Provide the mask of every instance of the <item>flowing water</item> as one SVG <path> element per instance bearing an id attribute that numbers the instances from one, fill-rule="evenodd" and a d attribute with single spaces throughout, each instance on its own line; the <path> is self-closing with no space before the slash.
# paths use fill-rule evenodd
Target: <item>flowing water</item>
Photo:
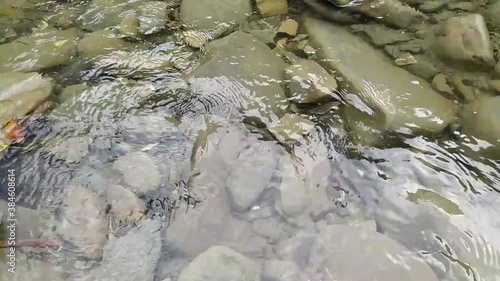
<path id="1" fill-rule="evenodd" d="M 144 280 L 157 281 L 329 280 L 350 281 L 387 280 L 500 281 L 500 232 L 499 91 L 500 1 L 302 1 L 287 1 L 167 0 L 20 1 L 0 0 L 0 219 L 0 280 Z M 463 37 L 465 49 L 453 48 L 459 35 Z M 15 233 L 8 227 L 17 218 Z M 18 246 L 11 249 L 10 236 Z M 8 202 L 16 202 L 14 213 Z"/>

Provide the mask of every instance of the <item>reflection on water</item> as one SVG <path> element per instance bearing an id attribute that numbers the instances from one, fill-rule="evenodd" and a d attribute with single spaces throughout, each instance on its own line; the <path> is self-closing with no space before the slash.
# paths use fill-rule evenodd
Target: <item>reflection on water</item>
<path id="1" fill-rule="evenodd" d="M 498 71 L 490 63 L 498 59 L 496 38 L 500 25 L 489 11 L 500 8 L 496 1 L 444 2 L 429 4 L 422 1 L 289 1 L 287 9 L 258 0 L 254 8 L 246 1 L 212 0 L 193 4 L 191 0 L 143 1 L 0 1 L 0 122 L 18 118 L 26 140 L 17 144 L 3 123 L 0 133 L 0 280 L 232 280 L 312 280 L 381 280 L 500 281 L 500 164 L 498 160 Z M 16 248 L 18 276 L 10 275 L 5 254 L 9 168 L 16 170 L 17 242 L 31 245 Z M 448 50 L 453 58 L 443 59 L 441 39 L 454 38 L 456 30 L 485 27 L 493 39 L 461 53 L 454 49 Z M 280 24 L 287 18 L 297 19 L 300 28 Z M 318 11 L 332 23 L 314 18 L 310 11 Z M 481 13 L 485 21 L 459 18 Z M 400 65 L 401 58 L 410 56 L 417 62 Z M 479 51 L 483 60 L 469 53 Z M 247 18 L 252 9 L 260 13 Z M 477 42 L 473 34 L 462 35 Z M 20 72 L 39 73 L 30 77 Z M 56 240 L 57 248 L 46 244 Z"/>

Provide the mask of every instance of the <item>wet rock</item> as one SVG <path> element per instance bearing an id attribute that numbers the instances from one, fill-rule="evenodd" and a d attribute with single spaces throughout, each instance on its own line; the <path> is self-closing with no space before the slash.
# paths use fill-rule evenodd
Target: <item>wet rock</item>
<path id="1" fill-rule="evenodd" d="M 160 230 L 162 226 L 160 221 L 150 220 L 141 222 L 140 226 L 132 230 L 122 237 L 108 241 L 105 246 L 102 264 L 90 272 L 84 280 L 94 281 L 120 280 L 125 281 L 135 281 L 139 280 L 150 281 L 154 280 L 157 264 L 161 254 L 162 245 L 161 232 Z"/>
<path id="2" fill-rule="evenodd" d="M 276 260 L 269 260 L 264 262 L 263 267 L 262 277 L 264 280 L 281 281 L 288 281 L 299 280 L 300 269 L 296 264 L 290 261 Z"/>
<path id="3" fill-rule="evenodd" d="M 439 74 L 435 76 L 432 81 L 432 85 L 433 89 L 439 92 L 449 94 L 453 94 L 453 91 L 447 82 L 446 77 L 444 74 Z"/>
<path id="4" fill-rule="evenodd" d="M 108 221 L 107 206 L 105 200 L 98 195 L 85 188 L 77 186 L 71 186 L 67 195 L 63 203 L 62 216 L 61 223 L 57 230 L 61 234 L 63 238 L 67 240 L 76 246 L 82 251 L 83 255 L 91 259 L 101 259 L 103 252 L 103 248 L 107 240 L 106 236 L 108 232 Z"/>
<path id="5" fill-rule="evenodd" d="M 466 85 L 463 78 L 459 76 L 455 76 L 452 80 L 453 86 L 455 90 L 459 93 L 466 102 L 472 102 L 476 100 L 477 98 L 476 99 L 475 89 L 469 85 Z"/>
<path id="6" fill-rule="evenodd" d="M 106 198 L 108 202 L 111 206 L 111 212 L 122 222 L 126 224 L 135 224 L 139 222 L 145 214 L 147 210 L 144 202 L 137 197 L 134 193 L 120 185 L 110 185 L 107 189 L 106 194 Z"/>
<path id="7" fill-rule="evenodd" d="M 88 137 L 84 136 L 80 137 L 73 137 L 62 140 L 52 151 L 56 156 L 58 158 L 63 160 L 67 163 L 71 164 L 75 164 L 79 163 L 83 158 L 89 154 L 89 149 L 90 141 Z"/>
<path id="8" fill-rule="evenodd" d="M 77 97 L 83 93 L 88 87 L 86 85 L 82 84 L 74 84 L 76 85 L 72 85 L 65 87 L 59 95 L 58 97 L 60 102 L 64 102 L 68 100 L 74 98 L 72 97 Z"/>
<path id="9" fill-rule="evenodd" d="M 269 130 L 280 142 L 284 143 L 295 142 L 300 140 L 306 135 L 310 133 L 314 128 L 314 123 L 311 121 L 304 118 L 297 114 L 287 113 L 278 121 L 273 124 L 269 129 Z"/>
<path id="10" fill-rule="evenodd" d="M 66 64 L 71 58 L 75 50 L 77 35 L 77 30 L 73 28 L 65 30 L 48 29 L 23 37 L 17 39 L 9 43 L 0 45 L 0 72 L 19 71 L 26 72 L 37 71 L 51 67 Z"/>
<path id="11" fill-rule="evenodd" d="M 191 256 L 195 256 L 215 245 L 223 245 L 246 248 L 251 238 L 251 226 L 249 223 L 239 219 L 232 215 L 230 209 L 228 199 L 219 193 L 216 197 L 206 200 L 201 204 L 197 204 L 196 208 L 189 208 L 185 210 L 186 207 L 182 207 L 176 212 L 174 220 L 167 229 L 166 239 L 170 245 Z"/>
<path id="12" fill-rule="evenodd" d="M 53 26 L 59 27 L 65 29 L 71 27 L 76 19 L 77 15 L 77 10 L 75 9 L 65 8 L 58 11 L 54 15 L 49 17 L 48 20 L 51 23 L 55 25 Z"/>
<path id="13" fill-rule="evenodd" d="M 87 6 L 87 11 L 83 15 L 78 18 L 81 28 L 85 30 L 95 31 L 104 29 L 109 27 L 113 27 L 119 25 L 121 21 L 121 16 L 125 9 L 127 5 L 127 1 L 121 0 L 92 0 Z"/>
<path id="14" fill-rule="evenodd" d="M 243 111 L 249 119 L 255 119 L 264 124 L 268 124 L 282 115 L 287 105 L 287 99 L 283 90 L 280 85 L 283 80 L 285 64 L 281 59 L 264 44 L 251 35 L 237 31 L 222 39 L 213 42 L 208 45 L 207 61 L 193 73 L 189 81 L 191 89 L 200 100 L 207 100 L 205 109 L 214 113 L 219 110 L 222 114 L 234 114 L 237 109 Z"/>
<path id="15" fill-rule="evenodd" d="M 264 43 L 269 46 L 274 44 L 274 37 L 275 39 L 277 32 L 274 30 L 270 29 L 266 29 L 264 30 L 250 30 L 249 33 Z"/>
<path id="16" fill-rule="evenodd" d="M 56 266 L 49 262 L 43 261 L 33 257 L 19 251 L 16 251 L 16 259 L 15 274 L 8 271 L 10 267 L 7 262 L 2 261 L 0 264 L 0 270 L 2 273 L 0 280 L 5 281 L 17 281 L 38 280 L 64 281 L 63 275 L 63 271 L 61 267 Z M 19 234 L 19 228 L 18 231 Z"/>
<path id="17" fill-rule="evenodd" d="M 409 41 L 398 44 L 399 49 L 402 51 L 411 52 L 409 53 L 416 54 L 421 53 L 422 51 L 427 49 L 427 47 L 423 40 L 419 39 L 414 39 Z"/>
<path id="18" fill-rule="evenodd" d="M 290 100 L 297 103 L 315 103 L 331 101 L 337 97 L 337 96 L 334 92 L 338 87 L 335 77 L 331 75 L 323 68 L 315 62 L 310 60 L 304 60 L 296 64 L 295 64 L 285 69 L 285 78 L 287 82 Z"/>
<path id="19" fill-rule="evenodd" d="M 384 45 L 384 50 L 392 57 L 395 59 L 399 58 L 401 54 L 401 51 L 399 47 L 398 46 L 390 45 L 386 45 L 385 47 Z"/>
<path id="20" fill-rule="evenodd" d="M 395 64 L 399 66 L 404 66 L 413 64 L 417 63 L 417 61 L 410 53 L 404 52 L 395 60 Z"/>
<path id="21" fill-rule="evenodd" d="M 393 130 L 405 126 L 410 127 L 415 132 L 438 132 L 445 128 L 450 121 L 454 120 L 457 109 L 453 103 L 432 90 L 429 84 L 425 81 L 396 66 L 382 54 L 354 35 L 335 25 L 316 19 L 305 17 L 304 26 L 310 36 L 310 43 L 317 47 L 319 56 L 330 70 L 335 70 L 345 78 L 341 86 L 347 87 L 351 93 L 354 92 L 356 96 L 346 95 L 353 106 L 342 107 L 342 113 L 348 120 L 364 120 L 383 130 Z M 425 110 L 426 114 L 420 114 L 421 110 Z M 366 113 L 361 114 L 358 110 Z"/>
<path id="22" fill-rule="evenodd" d="M 292 19 L 286 19 L 281 25 L 278 30 L 278 34 L 279 33 L 285 34 L 291 37 L 295 37 L 297 35 L 298 27 L 298 22 Z"/>
<path id="23" fill-rule="evenodd" d="M 380 46 L 391 44 L 398 42 L 403 42 L 408 41 L 412 39 L 411 35 L 400 30 L 396 30 L 377 24 L 371 24 L 369 25 L 355 25 L 351 26 L 354 30 L 363 31 L 370 39 L 375 45 Z"/>
<path id="24" fill-rule="evenodd" d="M 498 15 L 500 14 L 500 2 L 495 2 L 485 8 L 483 16 L 484 14 L 485 19 L 489 25 L 494 29 L 492 30 L 500 30 L 500 19 Z"/>
<path id="25" fill-rule="evenodd" d="M 151 84 L 124 79 L 117 79 L 110 82 L 103 82 L 93 87 L 90 87 L 80 94 L 64 101 L 47 116 L 48 120 L 56 126 L 70 127 L 75 129 L 79 127 L 83 129 L 88 126 L 94 125 L 98 122 L 115 122 L 123 118 L 125 112 L 130 112 L 131 109 L 138 108 L 147 98 L 153 92 Z"/>
<path id="26" fill-rule="evenodd" d="M 470 2 L 459 2 L 455 3 L 448 3 L 447 7 L 448 7 L 449 10 L 456 11 L 462 11 L 471 12 L 475 10 L 476 8 L 475 4 Z"/>
<path id="27" fill-rule="evenodd" d="M 223 23 L 238 23 L 245 20 L 252 12 L 251 4 L 249 0 L 235 0 L 231 1 L 225 0 L 182 0 L 180 11 L 181 13 L 181 20 L 186 24 L 197 29 L 209 29 L 217 27 L 218 24 Z"/>
<path id="28" fill-rule="evenodd" d="M 323 273 L 326 280 L 357 280 L 361 281 L 378 280 L 396 281 L 405 280 L 411 281 L 424 280 L 438 280 L 434 273 L 424 260 L 394 240 L 377 232 L 351 226 L 343 225 L 332 225 L 326 227 L 320 232 L 319 237 L 312 248 L 312 252 L 310 258 L 313 267 L 319 266 L 318 270 Z"/>
<path id="29" fill-rule="evenodd" d="M 425 1 L 419 6 L 419 10 L 426 13 L 433 13 L 438 11 L 442 9 L 446 4 L 444 1 Z"/>
<path id="30" fill-rule="evenodd" d="M 285 14 L 289 13 L 288 12 L 288 4 L 286 0 L 256 0 L 257 7 L 261 14 L 266 17 L 275 16 Z"/>
<path id="31" fill-rule="evenodd" d="M 113 164 L 113 168 L 122 174 L 124 185 L 128 186 L 134 193 L 146 193 L 154 190 L 159 187 L 161 180 L 161 176 L 156 165 L 151 156 L 143 152 L 132 152 L 121 157 Z"/>
<path id="32" fill-rule="evenodd" d="M 87 59 L 94 59 L 99 56 L 108 54 L 118 50 L 126 50 L 132 48 L 133 45 L 122 39 L 117 37 L 113 32 L 106 30 L 102 31 L 97 31 L 92 33 L 85 36 L 78 42 L 77 49 L 80 57 Z"/>
<path id="33" fill-rule="evenodd" d="M 420 25 L 426 21 L 427 17 L 421 12 L 409 6 L 402 1 L 396 0 L 373 0 L 369 1 L 364 1 L 359 5 L 350 8 L 355 11 L 395 27 L 402 28 L 407 28 Z"/>
<path id="34" fill-rule="evenodd" d="M 282 181 L 279 188 L 280 192 L 280 197 L 281 209 L 283 210 L 284 214 L 290 217 L 296 217 L 302 214 L 305 210 L 309 203 L 308 198 L 308 185 L 303 182 L 292 161 L 288 156 L 284 156 L 280 161 L 280 169 Z"/>
<path id="35" fill-rule="evenodd" d="M 488 84 L 490 84 L 490 88 L 495 92 L 498 94 L 500 94 L 500 80 L 493 80 Z"/>
<path id="36" fill-rule="evenodd" d="M 4 125 L 14 117 L 23 117 L 40 106 L 44 102 L 50 98 L 53 88 L 53 83 L 52 79 L 43 77 L 36 73 L 24 73 L 11 72 L 0 74 L 0 126 Z"/>
<path id="37" fill-rule="evenodd" d="M 443 59 L 459 64 L 473 64 L 488 67 L 493 67 L 495 63 L 488 33 L 483 17 L 477 14 L 472 14 L 459 17 L 453 17 L 447 20 L 438 32 L 433 47 L 434 52 Z"/>
<path id="38" fill-rule="evenodd" d="M 178 280 L 181 281 L 251 281 L 258 280 L 260 271 L 257 263 L 232 249 L 224 246 L 214 246 L 202 253 L 181 270 Z"/>
<path id="39" fill-rule="evenodd" d="M 134 78 L 143 78 L 152 75 L 166 72 L 174 68 L 174 62 L 172 59 L 172 55 L 161 51 L 153 50 L 136 50 L 132 51 L 116 51 L 101 57 L 94 61 L 94 67 L 106 73 L 118 76 L 122 76 Z"/>
<path id="40" fill-rule="evenodd" d="M 432 63 L 418 59 L 417 58 L 417 63 L 409 65 L 406 69 L 413 74 L 425 79 L 428 80 L 432 79 L 434 77 L 439 74 L 439 71 Z"/>
<path id="41" fill-rule="evenodd" d="M 16 214 L 15 214 L 18 219 L 16 223 L 16 240 L 29 239 L 37 239 L 44 233 L 45 227 L 46 218 L 42 216 L 40 211 L 34 209 L 30 209 L 20 206 L 16 203 Z M 4 201 L 3 199 L 0 199 L 0 233 L 3 234 L 1 231 L 8 230 L 4 228 L 11 223 L 7 219 L 9 219 L 9 206 L 8 201 Z M 7 237 L 3 237 L 3 239 L 7 240 Z"/>
<path id="42" fill-rule="evenodd" d="M 494 147 L 498 148 L 500 143 L 500 112 L 498 109 L 500 105 L 500 96 L 492 97 L 484 98 L 467 106 L 463 115 L 462 127 L 462 131 L 467 134 L 471 135 L 488 142 Z"/>
<path id="43" fill-rule="evenodd" d="M 226 184 L 228 192 L 234 207 L 237 212 L 242 212 L 246 211 L 254 204 L 261 193 L 269 184 L 276 168 L 278 160 L 277 158 L 281 151 L 274 143 L 268 142 L 263 142 L 254 145 L 248 149 L 244 150 L 239 157 L 240 163 L 236 169 L 230 175 Z"/>
<path id="44" fill-rule="evenodd" d="M 160 31 L 166 27 L 167 19 L 167 13 L 169 5 L 167 2 L 159 1 L 148 1 L 138 6 L 138 16 L 139 25 L 138 29 L 139 33 L 147 35 L 155 33 Z"/>
<path id="45" fill-rule="evenodd" d="M 253 231 L 259 235 L 267 239 L 272 243 L 276 243 L 286 236 L 286 228 L 287 228 L 286 224 L 281 222 L 275 217 L 270 217 L 272 218 L 260 219 L 253 221 L 252 226 Z"/>
<path id="46" fill-rule="evenodd" d="M 125 13 L 120 23 L 120 27 L 119 29 L 121 34 L 134 38 L 138 37 L 139 29 L 139 20 L 137 12 L 134 10 L 130 10 L 126 12 Z"/>

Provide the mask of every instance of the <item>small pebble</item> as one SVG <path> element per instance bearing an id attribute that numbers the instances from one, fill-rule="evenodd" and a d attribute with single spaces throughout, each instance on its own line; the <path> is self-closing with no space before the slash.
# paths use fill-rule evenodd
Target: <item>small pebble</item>
<path id="1" fill-rule="evenodd" d="M 452 88 L 449 86 L 446 80 L 446 78 L 444 74 L 437 74 L 432 81 L 431 86 L 432 84 L 433 89 L 439 92 L 443 93 L 452 94 L 453 92 Z"/>
<path id="2" fill-rule="evenodd" d="M 288 35 L 289 36 L 294 37 L 297 35 L 298 27 L 298 22 L 292 19 L 286 19 L 281 25 L 278 30 L 278 33 L 283 33 Z"/>
<path id="3" fill-rule="evenodd" d="M 409 53 L 405 53 L 407 52 L 400 54 L 400 57 L 395 60 L 396 65 L 401 66 L 409 65 L 417 63 L 417 60 Z"/>

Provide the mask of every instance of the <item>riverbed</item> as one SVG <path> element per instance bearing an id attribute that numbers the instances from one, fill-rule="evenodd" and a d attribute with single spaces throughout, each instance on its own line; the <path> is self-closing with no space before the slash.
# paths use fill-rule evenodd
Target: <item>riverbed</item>
<path id="1" fill-rule="evenodd" d="M 94 0 L 88 1 L 0 0 L 0 280 L 143 281 L 500 281 L 500 0 L 366 0 L 362 1 L 324 0 Z"/>

